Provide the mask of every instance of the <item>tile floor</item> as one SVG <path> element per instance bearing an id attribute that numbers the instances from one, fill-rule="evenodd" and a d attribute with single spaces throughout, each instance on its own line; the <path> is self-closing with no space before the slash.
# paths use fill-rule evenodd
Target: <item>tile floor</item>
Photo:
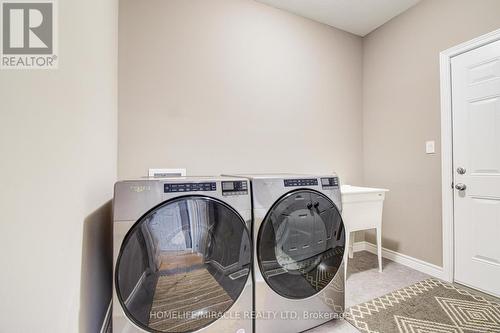
<path id="1" fill-rule="evenodd" d="M 429 278 L 430 276 L 402 265 L 386 259 L 383 260 L 383 272 L 379 274 L 378 270 L 377 257 L 373 254 L 365 251 L 354 253 L 354 258 L 350 260 L 348 265 L 346 293 L 346 307 L 366 302 L 374 298 L 382 296 L 388 293 L 415 283 L 422 280 Z M 325 324 L 308 331 L 306 333 L 359 333 L 358 330 L 344 320 L 337 320 Z"/>

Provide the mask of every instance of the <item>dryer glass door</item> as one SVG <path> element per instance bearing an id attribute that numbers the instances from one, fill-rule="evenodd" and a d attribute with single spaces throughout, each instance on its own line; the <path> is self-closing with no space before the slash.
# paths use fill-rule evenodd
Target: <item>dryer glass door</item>
<path id="1" fill-rule="evenodd" d="M 345 232 L 340 213 L 335 204 L 327 197 L 319 192 L 311 190 L 297 190 L 286 195 L 276 202 L 266 216 L 260 228 L 257 243 L 258 261 L 261 274 L 269 286 L 276 292 L 284 297 L 292 299 L 303 299 L 311 296 L 319 292 L 331 282 L 339 269 L 342 262 L 345 245 Z"/>
<path id="2" fill-rule="evenodd" d="M 251 256 L 251 244 L 248 230 L 244 221 L 236 211 L 221 201 L 201 196 L 189 196 L 167 201 L 146 214 L 133 226 L 124 239 L 117 262 L 115 277 L 117 296 L 128 318 L 141 328 L 151 332 L 193 332 L 210 324 L 221 317 L 235 302 L 243 290 L 250 272 Z"/>

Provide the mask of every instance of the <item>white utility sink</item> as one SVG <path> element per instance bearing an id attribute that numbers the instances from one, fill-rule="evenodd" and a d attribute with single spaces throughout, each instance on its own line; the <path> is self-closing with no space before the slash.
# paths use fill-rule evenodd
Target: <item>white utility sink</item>
<path id="1" fill-rule="evenodd" d="M 382 246 L 381 242 L 382 236 L 382 219 L 383 203 L 385 198 L 385 194 L 390 190 L 386 189 L 362 187 L 347 185 L 341 185 L 342 203 L 342 216 L 346 230 L 346 241 L 349 253 L 346 257 L 353 258 L 353 245 L 354 237 L 350 237 L 352 232 L 371 229 L 376 229 L 377 235 L 377 250 L 379 267 L 379 271 L 382 272 Z"/>

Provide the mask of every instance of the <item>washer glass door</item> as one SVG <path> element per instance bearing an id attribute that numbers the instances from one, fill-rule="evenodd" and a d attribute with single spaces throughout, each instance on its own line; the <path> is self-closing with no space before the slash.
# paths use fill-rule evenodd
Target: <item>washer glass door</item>
<path id="1" fill-rule="evenodd" d="M 317 293 L 327 286 L 333 279 L 340 267 L 343 257 L 345 245 L 345 232 L 341 216 L 335 204 L 327 197 L 321 193 L 313 190 L 297 190 L 286 195 L 277 201 L 269 211 L 262 224 L 259 231 L 257 244 L 258 260 L 261 274 L 270 287 L 281 296 L 292 299 L 304 299 Z"/>
<path id="2" fill-rule="evenodd" d="M 115 279 L 118 298 L 128 318 L 144 330 L 151 332 L 193 332 L 210 324 L 220 318 L 235 302 L 243 290 L 250 273 L 251 255 L 251 246 L 249 234 L 245 222 L 237 212 L 226 204 L 216 199 L 199 196 L 190 196 L 175 199 L 165 202 L 143 216 L 129 231 L 122 244 L 115 271 Z"/>

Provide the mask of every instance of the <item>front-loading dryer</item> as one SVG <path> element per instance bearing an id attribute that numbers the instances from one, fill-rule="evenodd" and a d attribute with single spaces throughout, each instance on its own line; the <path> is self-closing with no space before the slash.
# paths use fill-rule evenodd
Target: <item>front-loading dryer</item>
<path id="1" fill-rule="evenodd" d="M 253 203 L 254 264 L 254 281 L 255 333 L 292 333 L 301 332 L 322 324 L 327 321 L 341 317 L 344 310 L 344 269 L 345 231 L 341 216 L 341 197 L 338 178 L 335 174 L 320 176 L 279 174 L 275 175 L 242 175 L 251 181 Z"/>
<path id="2" fill-rule="evenodd" d="M 235 177 L 191 177 L 121 181 L 115 184 L 113 236 L 114 240 L 114 278 L 112 324 L 114 333 L 159 332 L 252 333 L 252 284 L 251 271 L 252 267 L 251 220 L 251 201 L 248 180 Z"/>

